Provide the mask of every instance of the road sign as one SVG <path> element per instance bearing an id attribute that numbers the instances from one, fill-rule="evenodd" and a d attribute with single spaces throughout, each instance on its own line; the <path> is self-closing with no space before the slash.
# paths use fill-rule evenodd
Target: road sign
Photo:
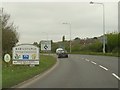
<path id="1" fill-rule="evenodd" d="M 20 44 L 22 45 L 18 45 L 14 47 L 13 48 L 13 64 L 27 64 L 25 65 L 31 64 L 38 65 L 39 63 L 39 48 L 38 47 L 31 44 Z"/>
<path id="2" fill-rule="evenodd" d="M 11 59 L 10 55 L 9 54 L 5 54 L 4 59 L 5 62 L 9 62 Z"/>
<path id="3" fill-rule="evenodd" d="M 46 43 L 44 46 L 45 51 L 46 50 L 48 49 L 48 45 Z"/>
<path id="4" fill-rule="evenodd" d="M 45 41 L 41 41 L 41 51 L 51 51 L 51 41 L 49 40 Z"/>

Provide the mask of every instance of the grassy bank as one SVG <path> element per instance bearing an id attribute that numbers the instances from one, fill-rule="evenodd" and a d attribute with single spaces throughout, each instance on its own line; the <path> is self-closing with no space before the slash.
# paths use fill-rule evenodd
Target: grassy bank
<path id="1" fill-rule="evenodd" d="M 120 55 L 117 53 L 107 53 L 103 54 L 102 52 L 72 52 L 72 54 L 77 54 L 90 55 L 98 55 L 107 56 L 111 56 L 120 57 Z"/>
<path id="2" fill-rule="evenodd" d="M 39 66 L 32 67 L 28 66 L 23 65 L 25 66 L 9 65 L 8 68 L 6 64 L 3 64 L 2 73 L 2 86 L 3 88 L 7 88 L 17 84 L 26 80 L 33 77 L 34 76 L 41 73 L 46 70 L 52 66 L 56 63 L 56 58 L 55 58 L 52 56 L 41 55 L 40 58 L 40 62 Z"/>

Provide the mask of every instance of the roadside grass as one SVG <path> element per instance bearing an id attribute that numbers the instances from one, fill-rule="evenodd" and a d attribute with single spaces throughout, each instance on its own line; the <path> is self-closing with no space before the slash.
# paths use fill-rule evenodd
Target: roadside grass
<path id="1" fill-rule="evenodd" d="M 75 52 L 69 53 L 68 51 L 68 54 L 76 54 L 89 55 L 96 55 L 105 56 L 109 56 L 120 57 L 120 53 L 119 52 L 115 53 L 105 53 L 105 54 L 102 52 L 92 52 L 86 51 L 82 51 L 80 52 Z M 53 54 L 57 54 L 54 52 L 50 53 Z M 48 53 L 41 53 L 44 54 L 50 54 Z"/>
<path id="2" fill-rule="evenodd" d="M 105 54 L 101 52 L 73 52 L 70 54 L 77 54 L 90 55 L 96 55 L 107 56 L 111 56 L 120 57 L 120 54 L 118 53 L 105 53 Z"/>
<path id="3" fill-rule="evenodd" d="M 39 65 L 34 67 L 30 67 L 29 65 L 14 65 L 10 64 L 8 65 L 4 63 L 3 62 L 2 69 L 2 88 L 8 88 L 13 86 L 24 81 L 33 77 L 36 75 L 37 75 L 43 72 L 53 66 L 56 62 L 56 58 L 52 56 L 46 55 L 40 55 L 40 63 Z"/>

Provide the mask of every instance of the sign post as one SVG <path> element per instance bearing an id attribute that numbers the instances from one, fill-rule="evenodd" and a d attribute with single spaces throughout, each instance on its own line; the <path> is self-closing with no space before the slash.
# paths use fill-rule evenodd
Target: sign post
<path id="1" fill-rule="evenodd" d="M 37 46 L 30 44 L 20 44 L 22 45 L 18 45 L 14 47 L 13 48 L 13 57 L 12 55 L 13 62 L 12 63 L 16 65 L 39 65 L 39 48 Z"/>

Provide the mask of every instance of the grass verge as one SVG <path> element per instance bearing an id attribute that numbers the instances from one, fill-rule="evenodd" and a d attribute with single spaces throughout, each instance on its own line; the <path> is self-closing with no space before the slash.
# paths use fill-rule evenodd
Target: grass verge
<path id="1" fill-rule="evenodd" d="M 70 54 L 77 54 L 90 55 L 96 55 L 107 56 L 111 56 L 120 57 L 120 55 L 117 53 L 107 53 L 103 54 L 102 52 L 74 52 Z"/>
<path id="2" fill-rule="evenodd" d="M 40 62 L 39 66 L 31 67 L 27 65 L 20 65 L 22 66 L 18 65 L 20 66 L 16 65 L 11 65 L 13 64 L 8 65 L 8 66 L 4 63 L 2 67 L 3 67 L 2 70 L 2 88 L 8 88 L 17 84 L 33 77 L 36 75 L 37 75 L 43 72 L 53 66 L 56 62 L 56 58 L 52 56 L 45 55 L 41 55 L 40 58 Z"/>

